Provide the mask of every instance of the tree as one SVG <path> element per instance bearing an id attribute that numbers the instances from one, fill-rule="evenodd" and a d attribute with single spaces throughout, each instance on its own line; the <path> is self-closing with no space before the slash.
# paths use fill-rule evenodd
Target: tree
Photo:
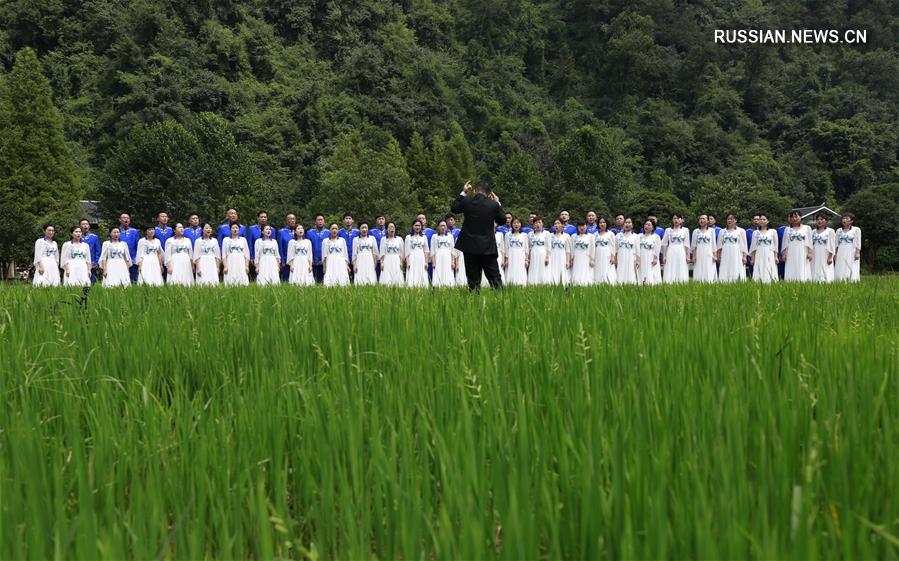
<path id="1" fill-rule="evenodd" d="M 270 203 L 267 189 L 249 153 L 236 142 L 223 119 L 211 113 L 201 113 L 194 116 L 185 124 L 170 120 L 134 127 L 128 137 L 117 143 L 101 172 L 102 182 L 99 188 L 101 211 L 112 217 L 121 212 L 130 212 L 134 224 L 150 224 L 158 212 L 165 211 L 174 219 L 185 219 L 190 212 L 197 212 L 203 220 L 213 221 L 223 216 L 226 209 L 232 206 L 245 213 L 253 212 Z"/>
<path id="2" fill-rule="evenodd" d="M 890 183 L 867 188 L 855 194 L 846 202 L 845 210 L 851 212 L 856 216 L 854 224 L 862 230 L 862 259 L 875 269 L 888 270 L 899 270 L 899 252 L 896 242 L 899 237 L 899 223 L 896 219 L 899 214 L 899 183 Z"/>
<path id="3" fill-rule="evenodd" d="M 472 181 L 476 179 L 475 161 L 462 128 L 455 122 L 452 129 L 453 133 L 446 145 L 445 155 L 444 159 L 446 168 L 445 174 L 445 196 L 449 198 L 467 181 Z"/>
<path id="4" fill-rule="evenodd" d="M 626 152 L 630 145 L 622 130 L 604 126 L 596 127 L 587 125 L 577 129 L 561 142 L 557 149 L 556 158 L 560 194 L 570 192 L 601 199 L 609 204 L 614 210 L 625 202 L 629 191 L 633 188 L 634 169 L 638 166 L 637 160 Z"/>
<path id="5" fill-rule="evenodd" d="M 627 206 L 627 215 L 633 219 L 635 230 L 642 230 L 642 225 L 649 215 L 655 216 L 662 227 L 671 226 L 671 217 L 675 212 L 687 216 L 687 208 L 685 203 L 672 193 L 663 193 L 643 190 L 633 193 Z"/>
<path id="6" fill-rule="evenodd" d="M 386 137 L 380 146 L 367 139 L 356 129 L 341 136 L 333 153 L 323 164 L 322 190 L 312 203 L 312 207 L 326 213 L 333 213 L 329 218 L 336 221 L 343 212 L 350 212 L 358 219 L 373 219 L 377 213 L 383 213 L 391 220 L 408 223 L 416 211 L 414 199 L 411 190 L 411 181 L 397 141 L 387 133 L 381 134 Z"/>
<path id="7" fill-rule="evenodd" d="M 17 52 L 11 73 L 0 81 L 0 261 L 30 261 L 33 241 L 39 234 L 41 225 L 46 222 L 54 223 L 58 232 L 63 233 L 77 220 L 82 189 L 77 169 L 64 136 L 62 115 L 53 103 L 50 83 L 43 73 L 41 63 L 32 49 L 26 48 Z"/>
<path id="8" fill-rule="evenodd" d="M 539 198 L 543 190 L 544 178 L 530 154 L 518 148 L 507 158 L 500 169 L 495 181 L 494 187 L 501 199 L 505 208 L 512 209 L 518 209 L 523 212 L 529 212 L 538 209 Z"/>
<path id="9" fill-rule="evenodd" d="M 428 214 L 438 213 L 448 206 L 448 195 L 445 182 L 446 168 L 441 140 L 435 139 L 435 150 L 429 149 L 419 133 L 415 131 L 413 135 L 405 157 L 406 167 L 417 203 L 417 209 Z"/>

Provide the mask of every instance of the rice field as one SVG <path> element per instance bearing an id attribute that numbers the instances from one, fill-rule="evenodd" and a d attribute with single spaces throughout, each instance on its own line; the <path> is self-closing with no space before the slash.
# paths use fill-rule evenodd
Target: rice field
<path id="1" fill-rule="evenodd" d="M 563 289 L 545 287 L 470 295 L 464 290 L 241 288 L 92 290 L 86 297 L 76 290 L 0 286 L 0 558 L 61 559 L 521 559 L 774 558 L 899 559 L 899 278 L 871 277 L 854 286 L 760 285 Z"/>

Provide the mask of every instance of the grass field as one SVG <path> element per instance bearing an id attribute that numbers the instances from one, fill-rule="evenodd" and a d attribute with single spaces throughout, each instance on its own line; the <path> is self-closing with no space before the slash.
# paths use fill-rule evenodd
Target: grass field
<path id="1" fill-rule="evenodd" d="M 0 288 L 0 558 L 314 558 L 329 559 L 784 558 L 899 559 L 899 278 L 871 278 L 856 286 L 728 286 L 509 290 L 473 296 L 463 291 L 262 288 L 93 290 L 83 304 L 78 291 Z"/>

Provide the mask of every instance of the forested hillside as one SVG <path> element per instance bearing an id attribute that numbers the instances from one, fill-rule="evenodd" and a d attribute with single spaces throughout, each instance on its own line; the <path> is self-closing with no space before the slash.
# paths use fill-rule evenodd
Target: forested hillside
<path id="1" fill-rule="evenodd" d="M 162 209 L 178 218 L 197 208 L 206 220 L 220 220 L 227 205 L 237 205 L 245 217 L 262 207 L 279 216 L 286 211 L 339 213 L 350 211 L 363 218 L 381 210 L 404 222 L 419 209 L 441 213 L 464 180 L 489 176 L 508 208 L 552 213 L 564 205 L 576 216 L 586 209 L 685 212 L 762 209 L 779 217 L 790 207 L 824 202 L 840 209 L 861 190 L 898 181 L 899 95 L 899 3 L 888 1 L 670 1 L 386 0 L 324 1 L 5 0 L 0 6 L 0 58 L 5 75 L 0 102 L 0 125 L 27 130 L 21 89 L 10 80 L 18 54 L 22 73 L 37 68 L 47 77 L 65 141 L 62 183 L 102 202 L 104 213 L 131 210 L 140 224 Z M 715 45 L 715 28 L 807 29 L 866 29 L 866 45 Z M 0 176 L 6 208 L 11 208 L 21 164 L 10 163 L 10 143 L 0 147 Z M 865 200 L 879 209 L 898 209 L 892 186 L 867 193 Z M 52 108 L 31 111 L 53 122 Z"/>

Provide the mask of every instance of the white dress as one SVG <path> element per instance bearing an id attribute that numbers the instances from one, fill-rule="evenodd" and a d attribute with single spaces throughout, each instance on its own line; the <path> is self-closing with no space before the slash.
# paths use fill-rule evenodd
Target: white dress
<path id="1" fill-rule="evenodd" d="M 568 260 L 571 254 L 571 236 L 564 232 L 558 235 L 554 234 L 549 236 L 550 242 L 550 259 L 548 275 L 548 280 L 549 284 L 561 285 L 566 286 L 570 283 L 570 270 L 568 267 Z"/>
<path id="2" fill-rule="evenodd" d="M 721 248 L 720 265 L 718 278 L 720 282 L 734 282 L 746 280 L 746 270 L 743 261 L 744 256 L 748 255 L 748 249 L 746 246 L 746 234 L 744 229 L 736 226 L 733 230 L 725 229 L 720 232 L 718 237 L 719 247 Z"/>
<path id="3" fill-rule="evenodd" d="M 714 257 L 717 251 L 717 240 L 713 229 L 708 228 L 704 229 L 694 229 L 692 237 L 692 249 L 694 262 L 693 275 L 693 280 L 699 282 L 705 282 L 709 283 L 717 281 L 717 269 L 715 265 Z"/>
<path id="4" fill-rule="evenodd" d="M 353 262 L 357 270 L 354 276 L 354 284 L 359 286 L 364 285 L 376 285 L 378 281 L 376 271 L 376 262 L 378 258 L 378 248 L 376 239 L 371 235 L 364 237 L 358 236 L 353 239 L 353 249 L 352 247 Z"/>
<path id="5" fill-rule="evenodd" d="M 836 235 L 833 229 L 826 227 L 823 232 L 819 232 L 817 229 L 812 232 L 812 244 L 813 248 L 811 268 L 813 281 L 828 283 L 833 282 L 835 278 L 835 269 L 833 260 L 828 264 L 828 255 L 834 256 L 836 248 Z"/>
<path id="6" fill-rule="evenodd" d="M 395 236 L 391 238 L 386 237 L 381 240 L 380 255 L 383 262 L 379 279 L 379 283 L 384 286 L 404 286 L 405 282 L 402 267 L 402 263 L 405 253 L 405 244 L 403 238 L 399 236 Z"/>
<path id="7" fill-rule="evenodd" d="M 455 239 L 449 234 L 439 235 L 435 233 L 431 238 L 430 243 L 430 250 L 434 263 L 432 279 L 432 285 L 436 287 L 453 287 L 456 285 L 454 272 L 452 266 Z"/>
<path id="8" fill-rule="evenodd" d="M 242 237 L 234 238 L 228 237 L 223 240 L 221 249 L 223 262 L 228 271 L 224 274 L 224 284 L 234 286 L 238 285 L 243 286 L 249 285 L 249 280 L 247 272 L 247 266 L 249 262 L 249 250 L 246 238 Z"/>
<path id="9" fill-rule="evenodd" d="M 197 269 L 196 281 L 196 285 L 211 286 L 217 285 L 219 281 L 219 262 L 221 259 L 221 253 L 220 248 L 215 238 L 205 239 L 199 238 L 195 241 L 193 255 L 195 264 Z"/>
<path id="10" fill-rule="evenodd" d="M 505 273 L 503 263 L 505 256 L 505 235 L 501 232 L 498 231 L 494 234 L 497 251 L 497 260 L 499 273 L 501 282 L 505 283 Z M 482 287 L 489 287 L 489 282 L 485 273 L 482 272 L 482 281 L 481 283 Z"/>
<path id="11" fill-rule="evenodd" d="M 639 240 L 639 236 L 633 233 L 627 234 L 620 232 L 616 238 L 617 253 L 616 255 L 617 265 L 616 269 L 617 273 L 617 284 L 639 284 L 636 266 Z"/>
<path id="12" fill-rule="evenodd" d="M 594 256 L 594 234 L 575 234 L 571 239 L 572 256 L 573 262 L 571 272 L 571 283 L 575 286 L 587 286 L 593 284 L 594 276 L 593 266 Z"/>
<path id="13" fill-rule="evenodd" d="M 806 225 L 801 225 L 798 230 L 791 227 L 784 229 L 782 254 L 786 253 L 784 281 L 808 282 L 811 278 L 811 266 L 807 256 L 808 251 L 811 247 L 811 229 Z"/>
<path id="14" fill-rule="evenodd" d="M 638 284 L 651 285 L 661 284 L 662 281 L 661 268 L 659 261 L 659 256 L 661 249 L 661 240 L 657 234 L 653 233 L 648 236 L 642 234 L 638 235 L 639 241 L 638 259 L 639 265 L 638 272 Z M 655 258 L 655 264 L 652 263 Z"/>
<path id="15" fill-rule="evenodd" d="M 77 242 L 68 241 L 63 244 L 60 256 L 60 266 L 64 269 L 68 264 L 68 275 L 63 274 L 63 286 L 88 286 L 91 284 L 90 279 L 90 247 L 84 242 Z"/>
<path id="16" fill-rule="evenodd" d="M 549 284 L 550 280 L 549 267 L 546 263 L 546 258 L 549 250 L 551 234 L 544 229 L 539 233 L 533 232 L 529 234 L 530 252 L 527 285 L 538 285 Z"/>
<path id="17" fill-rule="evenodd" d="M 44 238 L 39 238 L 35 243 L 34 257 L 33 262 L 35 268 L 35 272 L 33 282 L 34 286 L 60 286 L 60 267 L 58 247 L 56 240 L 48 241 Z M 44 268 L 44 274 L 38 271 L 41 264 Z"/>
<path id="18" fill-rule="evenodd" d="M 776 230 L 768 229 L 764 231 L 758 230 L 754 230 L 750 250 L 750 254 L 755 253 L 753 264 L 752 280 L 763 283 L 770 283 L 778 281 L 778 267 L 776 261 L 776 256 L 778 253 L 778 239 Z"/>
<path id="19" fill-rule="evenodd" d="M 688 260 L 690 249 L 690 237 L 688 228 L 681 227 L 676 229 L 672 228 L 666 228 L 662 242 L 665 254 L 665 262 L 663 274 L 663 279 L 666 284 L 689 282 L 689 273 Z"/>
<path id="20" fill-rule="evenodd" d="M 406 278 L 406 286 L 411 287 L 428 287 L 427 252 L 427 238 L 423 235 L 408 235 L 405 241 L 405 253 L 407 261 Z"/>
<path id="21" fill-rule="evenodd" d="M 322 243 L 322 255 L 326 268 L 324 275 L 323 282 L 324 286 L 348 286 L 350 282 L 348 267 L 348 259 L 346 243 L 343 238 L 339 237 L 334 239 L 326 238 Z"/>
<path id="22" fill-rule="evenodd" d="M 835 280 L 855 282 L 859 281 L 860 275 L 860 261 L 855 259 L 855 252 L 861 249 L 861 231 L 858 227 L 852 226 L 847 233 L 842 227 L 837 231 L 837 248 L 835 262 Z"/>
<path id="23" fill-rule="evenodd" d="M 166 278 L 167 284 L 179 286 L 190 286 L 194 283 L 193 262 L 193 251 L 192 244 L 189 238 L 183 237 L 179 239 L 174 237 L 167 240 L 165 248 L 166 262 L 167 267 L 170 271 Z"/>
<path id="24" fill-rule="evenodd" d="M 290 269 L 288 283 L 301 286 L 311 286 L 315 284 L 314 276 L 311 268 L 312 254 L 312 248 L 311 241 L 307 239 L 296 240 L 292 238 L 289 242 L 286 250 L 287 254 L 287 264 Z"/>
<path id="25" fill-rule="evenodd" d="M 256 283 L 259 285 L 275 285 L 280 284 L 280 253 L 277 241 L 271 238 L 267 240 L 260 238 L 255 241 L 254 246 L 254 250 L 256 273 Z"/>
<path id="26" fill-rule="evenodd" d="M 138 243 L 135 262 L 139 272 L 137 281 L 139 285 L 160 286 L 164 285 L 162 274 L 162 266 L 160 262 L 162 254 L 161 242 L 156 238 L 149 240 L 143 237 Z"/>
<path id="27" fill-rule="evenodd" d="M 594 234 L 594 284 L 608 284 L 615 285 L 617 282 L 617 274 L 615 266 L 612 262 L 612 256 L 617 253 L 617 240 L 615 234 L 607 230 L 606 232 Z"/>
<path id="28" fill-rule="evenodd" d="M 523 286 L 527 285 L 528 275 L 527 268 L 525 264 L 530 247 L 529 238 L 528 234 L 522 233 L 514 234 L 510 233 L 505 236 L 505 253 L 508 263 L 505 272 L 505 280 L 506 284 L 516 286 Z"/>
<path id="29" fill-rule="evenodd" d="M 131 278 L 129 269 L 131 265 L 130 251 L 126 243 L 121 241 L 115 242 L 108 240 L 103 243 L 99 262 L 99 266 L 105 273 L 102 285 L 105 287 L 117 287 L 115 286 L 128 287 L 131 283 Z"/>

